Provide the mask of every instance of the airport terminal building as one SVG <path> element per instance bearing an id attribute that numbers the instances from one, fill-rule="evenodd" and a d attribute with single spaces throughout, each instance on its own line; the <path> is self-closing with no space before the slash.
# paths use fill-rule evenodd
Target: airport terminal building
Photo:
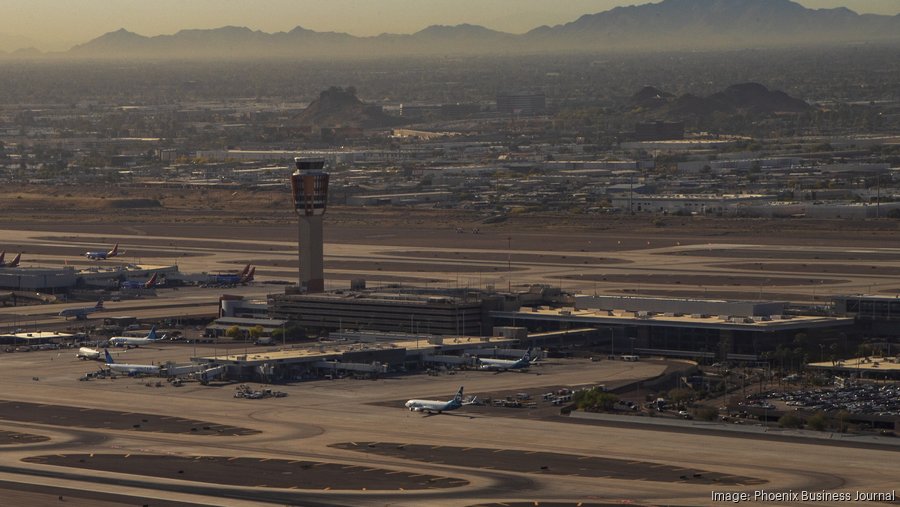
<path id="1" fill-rule="evenodd" d="M 331 330 L 347 329 L 418 333 L 441 335 L 456 335 L 481 336 L 490 333 L 490 327 L 485 325 L 489 308 L 487 299 L 474 295 L 459 296 L 369 291 L 337 291 L 328 293 L 306 294 L 280 294 L 271 296 L 269 316 L 275 319 L 285 319 L 305 328 Z"/>
<path id="2" fill-rule="evenodd" d="M 678 298 L 611 296 L 575 296 L 562 305 L 554 303 L 555 298 L 537 295 L 530 300 L 527 295 L 473 293 L 454 296 L 423 293 L 391 293 L 375 291 L 338 291 L 333 293 L 275 295 L 270 297 L 270 317 L 283 319 L 306 328 L 329 330 L 365 330 L 451 336 L 487 336 L 496 326 L 525 327 L 531 335 L 542 332 L 591 328 L 598 331 L 557 343 L 561 349 L 572 346 L 578 341 L 617 352 L 708 359 L 757 360 L 763 352 L 774 350 L 780 344 L 791 343 L 798 333 L 809 333 L 815 330 L 850 327 L 857 322 L 852 316 L 795 315 L 787 312 L 787 302 L 715 300 Z"/>
<path id="3" fill-rule="evenodd" d="M 837 296 L 832 298 L 835 314 L 854 318 L 863 332 L 871 336 L 886 336 L 895 337 L 900 336 L 900 328 L 897 324 L 900 320 L 900 297 L 895 296 L 869 295 L 851 295 Z"/>
<path id="4" fill-rule="evenodd" d="M 785 314 L 787 304 L 783 302 L 762 302 L 614 296 L 577 296 L 573 307 L 563 308 L 538 307 L 521 309 L 514 311 L 494 311 L 491 315 L 496 325 L 524 326 L 531 330 L 543 330 L 592 327 L 602 330 L 597 344 L 610 347 L 620 353 L 647 354 L 675 357 L 730 360 L 758 360 L 762 352 L 775 349 L 778 344 L 790 343 L 797 333 L 820 329 L 852 326 L 855 319 L 844 317 L 802 316 Z"/>

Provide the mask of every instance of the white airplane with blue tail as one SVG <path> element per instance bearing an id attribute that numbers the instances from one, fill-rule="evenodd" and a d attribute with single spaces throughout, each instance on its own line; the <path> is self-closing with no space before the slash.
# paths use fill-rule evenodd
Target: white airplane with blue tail
<path id="1" fill-rule="evenodd" d="M 528 349 L 519 360 L 489 359 L 479 358 L 479 369 L 484 370 L 501 372 L 511 370 L 527 370 L 537 359 L 536 357 L 532 358 L 533 353 L 533 349 Z"/>
<path id="2" fill-rule="evenodd" d="M 464 405 L 463 400 L 463 386 L 460 387 L 453 399 L 446 401 L 431 400 L 411 399 L 405 403 L 405 407 L 411 411 L 420 412 L 425 412 L 431 414 L 439 414 L 445 411 L 449 411 L 457 409 Z"/>
<path id="3" fill-rule="evenodd" d="M 105 350 L 106 366 L 108 368 L 112 371 L 118 373 L 122 373 L 133 376 L 136 375 L 155 375 L 159 374 L 160 367 L 157 365 L 129 364 L 125 363 L 116 363 L 110 354 L 108 350 Z"/>
<path id="4" fill-rule="evenodd" d="M 120 346 L 137 347 L 143 345 L 148 345 L 165 339 L 167 335 L 157 336 L 156 330 L 156 326 L 153 326 L 146 337 L 137 337 L 119 336 L 110 338 L 108 342 L 109 346 Z"/>

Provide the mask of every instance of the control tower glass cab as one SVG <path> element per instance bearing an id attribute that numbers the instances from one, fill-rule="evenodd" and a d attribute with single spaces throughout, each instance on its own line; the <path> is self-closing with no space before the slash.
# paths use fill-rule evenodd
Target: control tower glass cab
<path id="1" fill-rule="evenodd" d="M 326 210 L 329 174 L 324 171 L 325 160 L 321 159 L 307 158 L 294 158 L 297 169 L 291 177 L 292 197 L 295 211 L 298 215 L 299 289 L 308 293 L 324 292 L 323 229 L 323 216 Z"/>
<path id="2" fill-rule="evenodd" d="M 292 196 L 295 210 L 300 216 L 323 215 L 326 208 L 329 175 L 324 170 L 325 161 L 321 159 L 303 158 L 297 157 L 295 161 L 297 170 L 293 174 L 291 178 Z"/>

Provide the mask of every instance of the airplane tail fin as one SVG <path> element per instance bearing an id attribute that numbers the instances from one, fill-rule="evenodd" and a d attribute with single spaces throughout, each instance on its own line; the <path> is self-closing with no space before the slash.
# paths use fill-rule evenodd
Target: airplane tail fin
<path id="1" fill-rule="evenodd" d="M 247 275 L 250 270 L 251 266 L 251 264 L 247 264 L 243 269 L 240 274 L 240 277 L 243 277 Z"/>
<path id="2" fill-rule="evenodd" d="M 146 282 L 144 288 L 145 288 L 149 289 L 156 285 L 157 275 L 155 272 L 150 279 Z"/>
<path id="3" fill-rule="evenodd" d="M 154 340 L 158 339 L 157 337 L 156 330 L 156 326 L 154 325 L 151 329 L 147 336 L 148 340 Z"/>
<path id="4" fill-rule="evenodd" d="M 117 243 L 116 243 L 111 251 L 108 252 L 108 256 L 111 257 L 117 256 L 118 254 L 118 248 L 119 244 Z"/>
<path id="5" fill-rule="evenodd" d="M 6 251 L 2 251 L 1 253 L 0 251 L 0 266 L 2 266 L 5 256 Z"/>
<path id="6" fill-rule="evenodd" d="M 8 265 L 8 267 L 17 267 L 19 264 L 21 257 L 21 253 L 20 253 L 16 255 L 16 256 Z"/>
<path id="7" fill-rule="evenodd" d="M 460 387 L 456 394 L 453 400 L 461 403 L 463 399 L 463 394 L 464 386 L 460 386 Z"/>
<path id="8" fill-rule="evenodd" d="M 108 364 L 114 364 L 114 361 L 108 350 L 104 350 L 105 357 Z"/>

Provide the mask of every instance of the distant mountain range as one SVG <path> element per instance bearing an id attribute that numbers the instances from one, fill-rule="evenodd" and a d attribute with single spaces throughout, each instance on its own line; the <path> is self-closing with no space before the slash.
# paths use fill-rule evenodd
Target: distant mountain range
<path id="1" fill-rule="evenodd" d="M 541 26 L 523 34 L 509 34 L 474 25 L 432 26 L 410 35 L 384 34 L 373 37 L 358 37 L 343 33 L 313 31 L 298 27 L 288 32 L 267 33 L 242 27 L 227 27 L 205 30 L 184 30 L 174 34 L 147 37 L 121 29 L 76 46 L 60 56 L 96 58 L 262 58 L 367 57 L 413 55 L 492 54 L 518 54 L 620 50 L 732 49 L 736 48 L 831 45 L 867 42 L 900 43 L 900 16 L 860 15 L 845 8 L 809 9 L 789 0 L 664 0 L 658 3 L 615 8 L 604 12 L 583 16 L 572 22 L 555 26 Z"/>

